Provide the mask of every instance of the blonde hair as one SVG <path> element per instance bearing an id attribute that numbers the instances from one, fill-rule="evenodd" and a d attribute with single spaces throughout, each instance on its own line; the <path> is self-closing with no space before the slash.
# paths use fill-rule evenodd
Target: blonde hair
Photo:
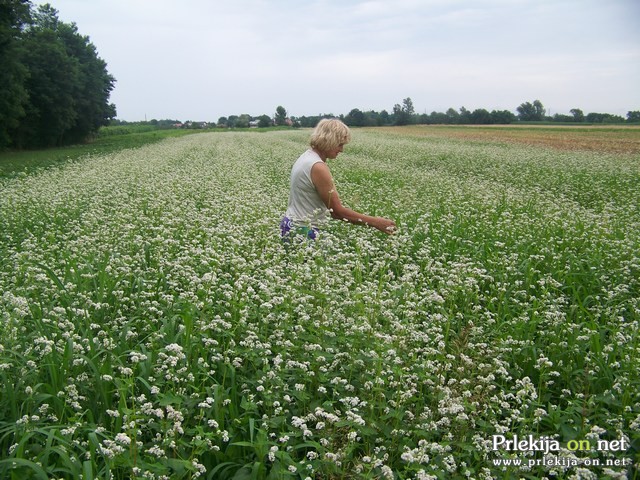
<path id="1" fill-rule="evenodd" d="M 338 148 L 339 145 L 348 143 L 351 139 L 351 135 L 349 129 L 344 123 L 337 119 L 328 119 L 324 118 L 318 123 L 313 132 L 310 139 L 310 146 L 322 152 L 326 152 Z"/>

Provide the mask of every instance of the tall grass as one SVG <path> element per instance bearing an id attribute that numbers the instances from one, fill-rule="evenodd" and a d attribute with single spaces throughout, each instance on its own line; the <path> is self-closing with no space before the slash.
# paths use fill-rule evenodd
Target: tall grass
<path id="1" fill-rule="evenodd" d="M 555 151 L 532 147 L 402 136 L 355 130 L 352 143 L 331 166 L 342 198 L 354 208 L 395 218 L 401 229 L 393 238 L 335 221 L 315 241 L 282 245 L 276 228 L 287 203 L 289 167 L 306 146 L 308 132 L 280 131 L 257 135 L 247 133 L 207 134 L 169 139 L 139 148 L 96 154 L 58 168 L 0 180 L 0 374 L 4 387 L 0 395 L 0 475 L 9 478 L 351 478 L 635 478 L 640 446 L 640 382 L 638 375 L 639 224 L 638 156 Z M 546 453 L 492 448 L 493 435 L 556 439 L 562 448 Z M 571 451 L 570 440 L 624 441 L 625 451 Z M 522 467 L 495 463 L 503 458 L 523 461 Z M 549 466 L 551 460 L 563 460 L 564 466 Z"/>

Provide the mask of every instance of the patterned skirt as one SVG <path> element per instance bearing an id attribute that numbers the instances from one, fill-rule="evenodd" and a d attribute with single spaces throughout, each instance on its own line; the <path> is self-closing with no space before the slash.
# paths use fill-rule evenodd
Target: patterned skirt
<path id="1" fill-rule="evenodd" d="M 280 228 L 281 236 L 284 241 L 289 241 L 292 237 L 297 235 L 305 237 L 310 240 L 315 240 L 319 234 L 319 230 L 315 227 L 307 226 L 295 226 L 290 218 L 284 216 L 280 224 Z"/>

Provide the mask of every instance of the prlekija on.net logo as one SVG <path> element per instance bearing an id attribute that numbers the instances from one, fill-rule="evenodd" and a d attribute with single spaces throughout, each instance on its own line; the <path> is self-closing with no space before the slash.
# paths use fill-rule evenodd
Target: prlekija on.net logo
<path id="1" fill-rule="evenodd" d="M 586 467 L 629 467 L 634 461 L 630 458 L 609 456 L 605 459 L 595 458 L 590 453 L 594 451 L 603 452 L 616 452 L 625 453 L 630 446 L 629 440 L 624 437 L 612 440 L 604 440 L 600 439 L 593 441 L 588 439 L 576 440 L 570 440 L 564 444 L 565 454 L 568 450 L 570 456 L 561 455 L 564 446 L 558 440 L 548 436 L 542 436 L 536 437 L 532 435 L 521 436 L 515 435 L 510 439 L 503 435 L 492 435 L 492 450 L 510 453 L 508 457 L 492 459 L 495 466 L 526 466 L 530 468 L 536 466 L 552 468 L 560 467 L 569 468 L 581 466 Z M 517 452 L 521 452 L 524 458 L 512 455 Z M 528 454 L 541 452 L 542 456 L 538 455 L 533 457 Z M 581 452 L 584 456 L 571 455 L 575 452 Z"/>
<path id="2" fill-rule="evenodd" d="M 521 437 L 516 434 L 510 439 L 503 435 L 492 435 L 492 449 L 495 451 L 502 450 L 510 452 L 535 452 L 539 451 L 544 453 L 559 452 L 562 447 L 559 441 L 549 436 L 545 436 L 535 437 L 531 434 Z M 563 447 L 570 451 L 591 451 L 594 449 L 600 451 L 606 451 L 625 452 L 630 446 L 628 440 L 623 437 L 616 440 L 606 440 L 598 439 L 595 443 L 588 439 L 576 440 L 569 440 Z"/>

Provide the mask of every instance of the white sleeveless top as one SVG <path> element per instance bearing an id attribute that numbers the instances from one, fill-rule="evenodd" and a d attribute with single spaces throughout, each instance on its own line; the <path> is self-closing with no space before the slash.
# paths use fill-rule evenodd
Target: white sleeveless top
<path id="1" fill-rule="evenodd" d="M 288 207 L 285 216 L 291 219 L 294 225 L 299 226 L 310 226 L 317 227 L 327 222 L 330 216 L 330 213 L 317 191 L 311 179 L 311 170 L 314 164 L 323 161 L 318 154 L 311 149 L 307 149 L 297 160 L 292 167 L 290 182 L 290 191 Z"/>

